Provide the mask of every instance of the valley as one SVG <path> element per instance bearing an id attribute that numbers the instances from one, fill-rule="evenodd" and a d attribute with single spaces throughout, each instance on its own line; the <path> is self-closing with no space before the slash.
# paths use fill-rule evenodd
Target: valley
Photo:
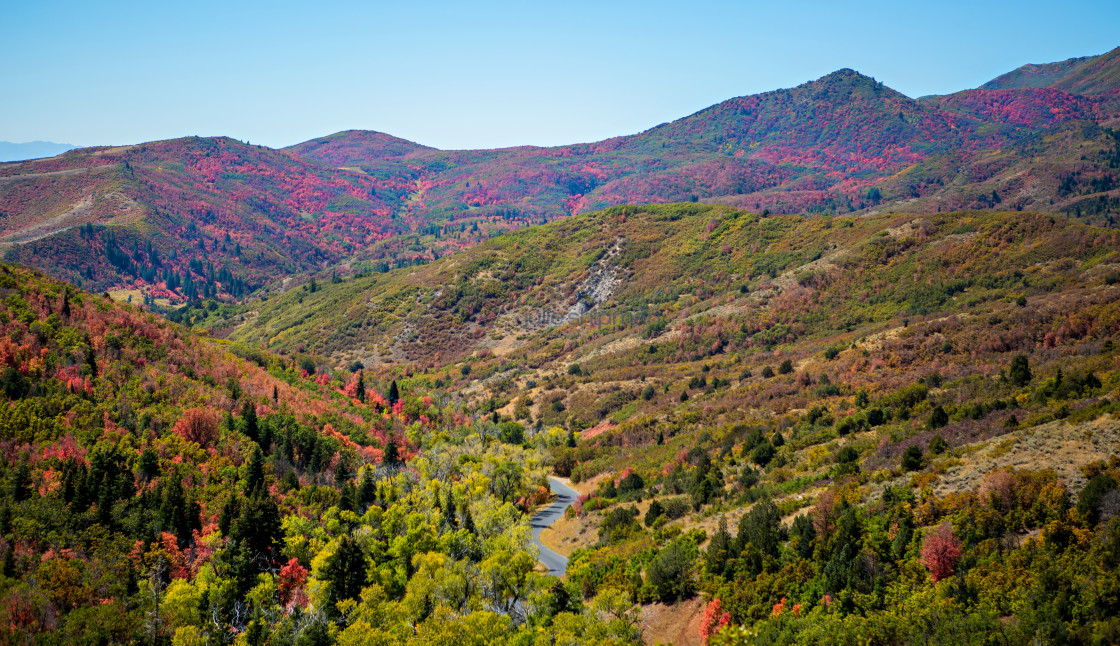
<path id="1" fill-rule="evenodd" d="M 737 98 L 632 136 L 573 146 L 444 151 L 372 131 L 347 131 L 278 150 L 221 137 L 196 137 L 75 151 L 0 167 L 0 643 L 306 645 L 945 644 L 1116 643 L 1120 629 L 1120 229 L 1120 93 L 1117 49 L 1104 55 L 1020 68 L 974 90 L 913 100 L 853 70 L 842 70 L 794 88 Z"/>

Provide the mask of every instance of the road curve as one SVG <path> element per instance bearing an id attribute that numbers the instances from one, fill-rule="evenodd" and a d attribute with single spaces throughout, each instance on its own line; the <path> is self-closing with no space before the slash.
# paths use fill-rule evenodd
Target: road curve
<path id="1" fill-rule="evenodd" d="M 542 531 L 564 515 L 565 510 L 575 502 L 579 494 L 558 479 L 549 477 L 549 485 L 553 493 L 557 495 L 556 500 L 547 507 L 534 514 L 531 519 L 532 539 L 539 550 L 539 561 L 547 567 L 551 575 L 559 577 L 563 576 L 566 571 L 568 558 L 544 546 L 540 541 L 540 535 Z"/>

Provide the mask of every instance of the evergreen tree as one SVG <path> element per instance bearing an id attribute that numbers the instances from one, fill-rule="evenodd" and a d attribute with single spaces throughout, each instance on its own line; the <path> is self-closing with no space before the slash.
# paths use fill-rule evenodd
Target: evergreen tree
<path id="1" fill-rule="evenodd" d="M 457 511 L 451 491 L 448 491 L 446 502 L 443 506 L 442 513 L 443 522 L 446 527 L 453 529 L 458 526 Z"/>
<path id="2" fill-rule="evenodd" d="M 264 485 L 264 457 L 259 445 L 254 445 L 252 455 L 247 463 L 246 476 L 245 495 L 251 496 L 262 489 Z"/>
<path id="3" fill-rule="evenodd" d="M 1012 361 L 1008 375 L 1011 383 L 1019 387 L 1027 386 L 1033 378 L 1029 365 L 1028 358 L 1024 355 L 1017 355 Z"/>
<path id="4" fill-rule="evenodd" d="M 243 402 L 241 411 L 242 425 L 242 432 L 254 442 L 258 442 L 259 436 L 258 420 L 255 405 L 250 399 L 246 398 Z"/>
<path id="5" fill-rule="evenodd" d="M 328 612 L 337 612 L 336 606 L 338 602 L 350 599 L 358 599 L 367 579 L 367 559 L 361 547 L 352 536 L 343 536 L 333 554 L 327 560 L 323 568 L 323 577 L 328 585 Z"/>
<path id="6" fill-rule="evenodd" d="M 388 465 L 393 466 L 397 465 L 399 460 L 398 450 L 395 441 L 392 437 L 389 437 L 384 451 L 383 462 Z"/>
<path id="7" fill-rule="evenodd" d="M 138 461 L 138 468 L 140 476 L 146 481 L 158 476 L 160 473 L 158 458 L 155 452 L 151 447 L 147 447 L 142 453 Z"/>
<path id="8" fill-rule="evenodd" d="M 263 557 L 270 562 L 278 556 L 283 533 L 279 508 L 273 500 L 263 490 L 258 489 L 255 494 L 240 504 L 240 513 L 230 530 L 230 538 L 239 544 L 247 547 L 253 557 Z"/>
<path id="9" fill-rule="evenodd" d="M 21 460 L 18 464 L 14 472 L 11 477 L 10 486 L 11 497 L 17 502 L 23 501 L 28 499 L 32 496 L 31 475 L 29 465 L 25 460 Z"/>
<path id="10" fill-rule="evenodd" d="M 395 380 L 393 380 L 390 385 L 386 399 L 389 405 L 393 405 L 400 399 L 399 390 L 397 384 Z"/>
<path id="11" fill-rule="evenodd" d="M 366 390 L 364 382 L 364 376 L 360 370 L 356 386 L 355 396 L 359 401 L 364 403 L 366 399 Z"/>

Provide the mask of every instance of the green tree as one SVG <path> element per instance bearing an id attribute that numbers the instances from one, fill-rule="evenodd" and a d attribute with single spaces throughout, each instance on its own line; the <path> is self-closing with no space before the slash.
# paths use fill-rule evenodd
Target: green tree
<path id="1" fill-rule="evenodd" d="M 322 575 L 328 586 L 329 613 L 337 614 L 336 603 L 347 600 L 357 600 L 367 581 L 368 561 L 362 548 L 355 538 L 348 535 L 341 538 L 336 549 L 327 559 L 323 567 Z"/>
<path id="2" fill-rule="evenodd" d="M 1028 385 L 1032 381 L 1033 376 L 1029 366 L 1028 358 L 1021 354 L 1014 357 L 1012 360 L 1008 376 L 1012 384 L 1021 387 Z"/>
<path id="3" fill-rule="evenodd" d="M 250 398 L 246 398 L 242 403 L 241 412 L 241 420 L 242 432 L 249 438 L 255 442 L 259 440 L 258 420 L 255 405 Z"/>
<path id="4" fill-rule="evenodd" d="M 949 423 L 949 417 L 947 413 L 941 405 L 936 405 L 932 411 L 928 423 L 928 427 L 931 429 L 935 429 L 943 427 Z"/>
<path id="5" fill-rule="evenodd" d="M 916 445 L 908 447 L 903 453 L 901 460 L 901 466 L 904 471 L 915 471 L 921 469 L 922 465 L 922 452 L 920 447 Z"/>
<path id="6" fill-rule="evenodd" d="M 244 493 L 248 496 L 252 496 L 264 487 L 264 457 L 259 445 L 254 444 L 252 453 L 246 465 L 246 481 Z"/>

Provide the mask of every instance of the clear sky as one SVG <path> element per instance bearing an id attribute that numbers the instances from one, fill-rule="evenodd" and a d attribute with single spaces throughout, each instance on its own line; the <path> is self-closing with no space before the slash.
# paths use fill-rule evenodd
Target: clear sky
<path id="1" fill-rule="evenodd" d="M 732 97 L 800 84 L 843 67 L 855 68 L 910 96 L 967 89 L 1020 65 L 1102 53 L 1120 45 L 1120 3 L 1115 0 L 891 2 L 539 2 L 306 2 L 219 0 L 117 2 L 8 0 L 0 16 L 0 141 L 46 140 L 84 145 L 131 143 L 189 135 L 223 135 L 271 146 L 283 146 L 349 128 L 378 130 L 440 148 L 479 148 L 526 144 L 549 145 L 590 141 L 637 132 Z"/>

